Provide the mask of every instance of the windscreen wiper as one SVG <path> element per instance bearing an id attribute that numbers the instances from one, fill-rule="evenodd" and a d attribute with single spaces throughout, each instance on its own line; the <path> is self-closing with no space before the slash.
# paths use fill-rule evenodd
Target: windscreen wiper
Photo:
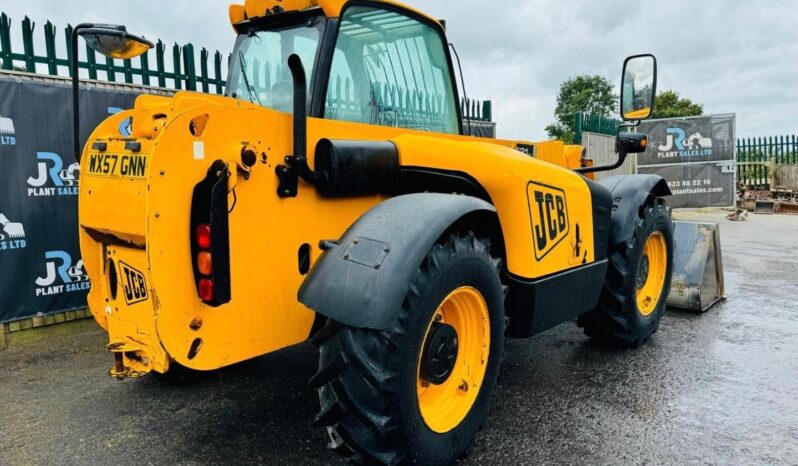
<path id="1" fill-rule="evenodd" d="M 246 87 L 249 94 L 250 100 L 252 103 L 256 102 L 262 106 L 262 103 L 255 89 L 251 86 L 246 69 L 246 64 L 244 55 L 243 51 L 239 51 L 239 58 L 240 70 Z"/>

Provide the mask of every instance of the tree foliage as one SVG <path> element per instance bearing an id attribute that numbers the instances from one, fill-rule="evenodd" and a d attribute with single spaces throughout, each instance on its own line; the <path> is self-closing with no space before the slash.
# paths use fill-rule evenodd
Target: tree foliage
<path id="1" fill-rule="evenodd" d="M 656 119 L 665 118 L 674 118 L 695 116 L 699 116 L 703 115 L 703 105 L 695 103 L 688 98 L 680 98 L 679 94 L 672 90 L 665 90 L 658 94 L 653 113 L 652 118 Z"/>
<path id="2" fill-rule="evenodd" d="M 616 112 L 618 96 L 614 92 L 614 87 L 608 79 L 599 75 L 579 75 L 566 81 L 561 84 L 557 99 L 557 105 L 555 111 L 555 122 L 545 128 L 550 138 L 562 140 L 566 143 L 573 143 L 575 130 L 575 112 L 588 112 L 610 118 Z"/>

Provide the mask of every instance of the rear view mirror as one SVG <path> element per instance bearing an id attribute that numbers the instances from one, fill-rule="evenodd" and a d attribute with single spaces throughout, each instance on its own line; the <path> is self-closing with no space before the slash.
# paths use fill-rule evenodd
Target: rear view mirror
<path id="1" fill-rule="evenodd" d="M 621 93 L 621 115 L 624 120 L 641 120 L 649 118 L 653 111 L 657 80 L 657 66 L 656 59 L 653 55 L 648 54 L 629 57 L 625 60 Z"/>
<path id="2" fill-rule="evenodd" d="M 128 33 L 124 26 L 106 25 L 96 25 L 78 32 L 82 36 L 87 43 L 92 49 L 105 56 L 117 59 L 130 59 L 142 55 L 155 45 L 143 38 Z"/>

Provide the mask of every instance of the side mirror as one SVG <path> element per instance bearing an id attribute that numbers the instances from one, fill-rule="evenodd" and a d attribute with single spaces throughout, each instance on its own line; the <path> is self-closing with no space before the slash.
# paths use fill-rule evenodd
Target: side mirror
<path id="1" fill-rule="evenodd" d="M 649 54 L 628 57 L 625 61 L 624 66 L 621 93 L 621 116 L 625 121 L 649 119 L 653 111 L 656 93 L 657 75 L 657 65 L 656 58 Z"/>
<path id="2" fill-rule="evenodd" d="M 92 49 L 105 56 L 117 59 L 132 59 L 145 53 L 150 49 L 154 47 L 153 43 L 143 38 L 128 33 L 125 26 L 107 25 L 94 25 L 88 28 L 81 29 L 78 33 L 87 43 Z"/>

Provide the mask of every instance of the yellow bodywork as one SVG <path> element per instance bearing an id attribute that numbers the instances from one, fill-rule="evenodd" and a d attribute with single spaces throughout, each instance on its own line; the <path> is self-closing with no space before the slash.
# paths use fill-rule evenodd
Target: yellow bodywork
<path id="1" fill-rule="evenodd" d="M 330 18 L 338 18 L 344 6 L 349 0 L 246 0 L 244 4 L 232 4 L 229 8 L 229 17 L 232 25 L 238 24 L 245 20 L 266 16 L 273 13 L 276 8 L 283 11 L 300 11 L 316 7 L 321 7 L 325 15 Z M 404 10 L 410 11 L 440 25 L 440 21 L 415 8 L 394 0 L 379 0 L 380 3 L 397 6 Z"/>
<path id="2" fill-rule="evenodd" d="M 297 251 L 302 244 L 313 245 L 312 261 L 319 257 L 318 241 L 337 238 L 368 209 L 385 198 L 378 196 L 331 200 L 320 197 L 312 187 L 301 183 L 298 198 L 278 198 L 275 168 L 292 149 L 291 116 L 238 100 L 184 92 L 172 98 L 140 96 L 134 109 L 111 117 L 96 129 L 90 140 L 108 142 L 107 154 L 145 158 L 147 167 L 142 176 L 121 176 L 118 170 L 100 174 L 91 165 L 100 155 L 88 145 L 83 156 L 80 202 L 81 250 L 93 285 L 88 303 L 96 319 L 109 333 L 111 348 L 124 349 L 126 366 L 139 371 L 167 371 L 170 359 L 194 369 L 218 368 L 307 340 L 315 315 L 296 300 L 296 292 L 304 278 L 297 268 Z M 308 123 L 309 155 L 320 139 L 391 140 L 398 146 L 401 164 L 461 171 L 473 175 L 491 195 L 503 227 L 509 271 L 523 278 L 543 277 L 594 260 L 589 247 L 587 259 L 573 256 L 574 231 L 580 222 L 584 245 L 592 245 L 591 204 L 587 185 L 581 177 L 563 167 L 537 160 L 513 149 L 515 142 L 452 136 L 310 118 Z M 215 309 L 198 300 L 191 264 L 189 221 L 192 190 L 216 158 L 236 165 L 244 145 L 267 157 L 254 167 L 249 181 L 239 175 L 233 180 L 236 202 L 230 217 L 230 243 L 233 301 Z M 531 223 L 534 210 L 528 192 L 530 182 L 554 180 L 566 194 L 569 224 L 569 238 L 539 261 L 535 259 Z M 108 283 L 108 260 L 125 262 L 144 274 L 149 295 L 148 300 L 128 305 L 121 297 L 110 299 Z M 125 150 L 126 139 L 117 135 L 120 122 L 135 115 L 133 134 L 142 145 L 138 154 Z M 206 124 L 200 137 L 190 133 L 191 121 L 200 117 Z M 196 339 L 201 339 L 201 349 L 189 360 L 189 350 Z"/>
<path id="3" fill-rule="evenodd" d="M 236 99 L 180 91 L 172 97 L 139 96 L 133 109 L 110 117 L 94 131 L 82 156 L 79 210 L 81 251 L 92 285 L 87 301 L 96 321 L 109 332 L 109 348 L 118 358 L 114 375 L 134 376 L 153 371 L 166 372 L 173 361 L 198 371 L 219 368 L 307 340 L 316 315 L 297 301 L 297 292 L 304 278 L 298 267 L 298 249 L 310 244 L 312 264 L 320 257 L 319 241 L 336 239 L 366 211 L 387 198 L 378 195 L 331 200 L 321 197 L 312 186 L 300 182 L 297 198 L 281 198 L 276 195 L 278 180 L 274 170 L 292 150 L 292 116 Z M 469 174 L 487 191 L 497 210 L 506 248 L 508 272 L 525 279 L 535 279 L 594 262 L 591 195 L 584 178 L 570 170 L 580 166 L 582 147 L 553 142 L 535 143 L 474 138 L 310 118 L 308 122 L 308 151 L 311 167 L 316 144 L 323 138 L 392 141 L 398 149 L 400 165 L 455 171 Z M 228 163 L 232 175 L 228 188 L 232 301 L 215 308 L 200 301 L 192 268 L 190 218 L 193 188 L 204 179 L 211 163 L 220 159 Z M 338 16 L 344 0 L 248 0 L 243 7 L 231 7 L 231 19 L 235 22 L 281 5 L 285 10 L 320 6 L 328 16 Z M 258 161 L 247 178 L 237 168 L 244 147 L 258 154 Z M 544 244 L 534 240 L 544 222 L 553 226 L 552 240 Z M 130 138 L 119 135 L 119 125 L 132 116 L 133 128 Z M 516 149 L 534 149 L 535 158 Z"/>

